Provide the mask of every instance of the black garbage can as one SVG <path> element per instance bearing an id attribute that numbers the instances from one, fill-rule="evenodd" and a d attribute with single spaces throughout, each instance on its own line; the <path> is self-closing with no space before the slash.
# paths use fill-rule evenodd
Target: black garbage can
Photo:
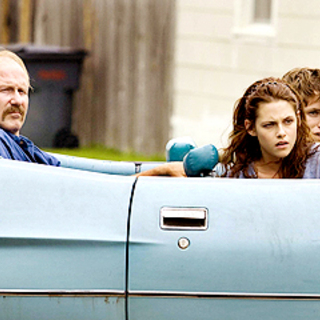
<path id="1" fill-rule="evenodd" d="M 37 145 L 42 148 L 53 147 L 59 139 L 67 138 L 67 134 L 71 132 L 72 104 L 74 91 L 79 88 L 79 83 L 83 61 L 87 53 L 86 50 L 61 47 L 45 46 L 23 45 L 5 46 L 23 59 L 29 72 L 31 85 L 33 89 L 30 94 L 30 104 L 26 122 L 22 128 L 21 133 L 29 138 Z"/>

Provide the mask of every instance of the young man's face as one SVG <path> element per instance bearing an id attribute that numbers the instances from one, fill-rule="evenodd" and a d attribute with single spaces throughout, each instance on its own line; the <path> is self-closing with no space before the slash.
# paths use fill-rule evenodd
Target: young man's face
<path id="1" fill-rule="evenodd" d="M 317 102 L 312 102 L 308 104 L 305 108 L 306 117 L 307 123 L 310 128 L 313 135 L 316 141 L 320 142 L 320 101 L 315 101 Z"/>

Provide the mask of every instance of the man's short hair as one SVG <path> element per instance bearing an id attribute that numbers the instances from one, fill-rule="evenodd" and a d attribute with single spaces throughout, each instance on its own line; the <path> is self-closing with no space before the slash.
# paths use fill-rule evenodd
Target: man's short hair
<path id="1" fill-rule="evenodd" d="M 304 68 L 294 68 L 286 73 L 282 78 L 295 89 L 300 95 L 305 105 L 316 102 L 320 100 L 320 69 Z"/>
<path id="2" fill-rule="evenodd" d="M 28 79 L 28 84 L 30 88 L 30 81 L 29 74 L 25 65 L 23 61 L 18 55 L 11 51 L 3 49 L 2 51 L 0 48 L 0 63 L 2 58 L 6 58 L 11 59 L 16 62 L 21 66 L 23 70 L 26 74 Z"/>

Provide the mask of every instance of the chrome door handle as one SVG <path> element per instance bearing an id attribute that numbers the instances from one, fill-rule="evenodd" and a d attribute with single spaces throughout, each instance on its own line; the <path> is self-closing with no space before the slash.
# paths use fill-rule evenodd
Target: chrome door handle
<path id="1" fill-rule="evenodd" d="M 161 229 L 187 230 L 206 230 L 208 227 L 208 210 L 205 208 L 194 208 L 186 207 L 182 208 L 178 207 L 162 207 L 160 210 L 160 225 Z"/>

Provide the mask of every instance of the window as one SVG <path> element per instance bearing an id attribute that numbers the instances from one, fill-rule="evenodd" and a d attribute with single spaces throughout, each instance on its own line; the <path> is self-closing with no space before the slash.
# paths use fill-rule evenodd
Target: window
<path id="1" fill-rule="evenodd" d="M 234 34 L 238 37 L 242 37 L 258 39 L 262 40 L 266 38 L 274 37 L 276 28 L 276 18 L 277 0 L 234 0 L 235 6 L 235 20 Z"/>
<path id="2" fill-rule="evenodd" d="M 253 23 L 257 23 L 270 24 L 271 22 L 271 10 L 272 0 L 255 0 L 253 6 Z"/>

